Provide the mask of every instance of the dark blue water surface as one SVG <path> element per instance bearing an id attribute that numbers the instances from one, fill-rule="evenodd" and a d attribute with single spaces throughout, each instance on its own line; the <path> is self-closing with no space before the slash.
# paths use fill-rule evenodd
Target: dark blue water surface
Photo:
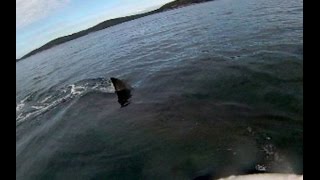
<path id="1" fill-rule="evenodd" d="M 259 171 L 264 172 L 303 173 L 303 22 L 303 0 L 218 0 L 211 2 L 194 5 L 148 16 L 105 29 L 54 47 L 16 63 L 16 179 L 192 179 L 197 176 L 209 174 L 215 177 Z M 123 79 L 134 88 L 130 106 L 121 109 L 113 88 L 109 80 L 110 76 Z"/>

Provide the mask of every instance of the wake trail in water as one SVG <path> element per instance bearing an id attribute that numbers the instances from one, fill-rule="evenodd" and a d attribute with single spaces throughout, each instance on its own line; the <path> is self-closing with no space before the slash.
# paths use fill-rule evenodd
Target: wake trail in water
<path id="1" fill-rule="evenodd" d="M 31 118 L 34 118 L 54 108 L 60 104 L 69 101 L 74 98 L 82 96 L 88 92 L 97 91 L 105 93 L 114 93 L 114 88 L 112 84 L 109 80 L 102 78 L 98 78 L 94 79 L 90 79 L 82 80 L 73 84 L 68 85 L 61 89 L 55 90 L 51 90 L 45 93 L 36 100 L 36 93 L 31 94 L 22 99 L 19 103 L 16 104 L 16 126 L 27 120 Z"/>

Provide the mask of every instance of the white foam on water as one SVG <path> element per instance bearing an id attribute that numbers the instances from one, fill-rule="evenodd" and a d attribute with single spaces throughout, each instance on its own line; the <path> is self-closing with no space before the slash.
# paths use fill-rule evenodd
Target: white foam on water
<path id="1" fill-rule="evenodd" d="M 20 111 L 25 105 L 24 103 L 19 103 L 18 105 L 17 103 L 16 110 L 16 111 Z"/>
<path id="2" fill-rule="evenodd" d="M 28 95 L 28 96 L 21 100 L 16 106 L 16 111 L 18 111 L 22 110 L 22 109 L 25 105 L 25 101 L 32 95 Z"/>
<path id="3" fill-rule="evenodd" d="M 257 164 L 256 167 L 255 165 L 256 170 L 261 171 L 266 171 L 267 169 L 268 168 L 264 165 Z"/>
<path id="4" fill-rule="evenodd" d="M 103 81 L 105 82 L 106 82 L 107 85 L 103 85 L 103 82 L 101 84 L 97 83 L 90 89 L 95 90 L 106 93 L 114 93 L 115 91 L 115 89 L 112 83 L 109 81 Z"/>
<path id="5" fill-rule="evenodd" d="M 33 108 L 39 110 L 37 109 L 41 109 L 45 107 L 43 106 L 30 106 Z"/>
<path id="6" fill-rule="evenodd" d="M 71 97 L 71 94 L 69 94 L 64 97 L 58 99 L 54 101 L 46 106 L 30 106 L 36 109 L 37 110 L 29 113 L 27 113 L 23 116 L 21 112 L 16 119 L 16 121 L 18 124 L 21 123 L 30 117 L 34 117 L 39 115 L 47 111 L 48 110 L 53 108 L 62 102 L 66 99 Z"/>
<path id="7" fill-rule="evenodd" d="M 30 112 L 24 112 L 22 111 L 25 106 L 26 108 L 26 104 L 25 102 L 31 95 L 28 96 L 18 103 L 16 107 L 16 112 L 20 112 L 16 118 L 16 123 L 19 124 L 31 117 L 35 117 L 51 109 L 52 109 L 61 103 L 74 98 L 77 97 L 81 96 L 87 92 L 91 91 L 92 90 L 99 91 L 105 93 L 114 93 L 114 89 L 113 84 L 108 81 L 105 85 L 104 82 L 106 81 L 101 81 L 103 82 L 98 82 L 94 84 L 91 88 L 88 82 L 84 84 L 80 85 L 78 85 L 72 84 L 63 89 L 59 91 L 58 90 L 57 96 L 61 96 L 55 100 L 51 102 L 49 101 L 54 99 L 54 95 L 50 95 L 39 101 L 35 104 L 31 105 L 31 109 L 32 107 L 34 109 Z"/>
<path id="8" fill-rule="evenodd" d="M 113 86 L 112 84 L 112 86 L 102 87 L 97 88 L 99 91 L 107 93 L 114 93 L 115 92 L 115 88 Z"/>
<path id="9" fill-rule="evenodd" d="M 71 86 L 71 94 L 74 95 L 78 95 L 83 93 L 87 88 L 83 86 L 75 86 L 73 83 Z"/>
<path id="10" fill-rule="evenodd" d="M 41 101 L 40 102 L 40 103 L 44 103 L 53 96 L 51 96 L 51 95 L 47 97 L 43 100 Z"/>

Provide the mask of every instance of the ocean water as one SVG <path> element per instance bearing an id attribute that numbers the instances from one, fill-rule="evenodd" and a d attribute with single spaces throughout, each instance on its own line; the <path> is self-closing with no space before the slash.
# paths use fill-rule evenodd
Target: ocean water
<path id="1" fill-rule="evenodd" d="M 212 2 L 198 4 L 156 14 L 120 24 L 88 35 L 54 47 L 16 63 L 16 178 L 25 180 L 32 179 L 191 179 L 200 176 L 209 176 L 217 178 L 234 174 L 244 174 L 259 172 L 303 173 L 303 0 L 217 0 Z M 133 87 L 131 104 L 121 109 L 109 77 L 116 77 L 124 80 Z"/>

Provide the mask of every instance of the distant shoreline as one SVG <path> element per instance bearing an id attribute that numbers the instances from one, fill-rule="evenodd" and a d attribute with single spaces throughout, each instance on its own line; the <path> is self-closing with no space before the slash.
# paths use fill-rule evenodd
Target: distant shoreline
<path id="1" fill-rule="evenodd" d="M 187 6 L 192 4 L 205 2 L 212 1 L 214 0 L 177 0 L 172 2 L 171 2 L 160 7 L 159 9 L 144 13 L 140 14 L 122 17 L 113 19 L 107 20 L 96 25 L 92 27 L 66 36 L 60 37 L 51 41 L 40 47 L 30 52 L 18 59 L 16 59 L 16 62 L 20 61 L 24 59 L 40 52 L 51 48 L 58 45 L 78 38 L 86 35 L 90 33 L 105 29 L 112 26 L 126 22 L 146 16 L 162 12 L 169 10 Z"/>

